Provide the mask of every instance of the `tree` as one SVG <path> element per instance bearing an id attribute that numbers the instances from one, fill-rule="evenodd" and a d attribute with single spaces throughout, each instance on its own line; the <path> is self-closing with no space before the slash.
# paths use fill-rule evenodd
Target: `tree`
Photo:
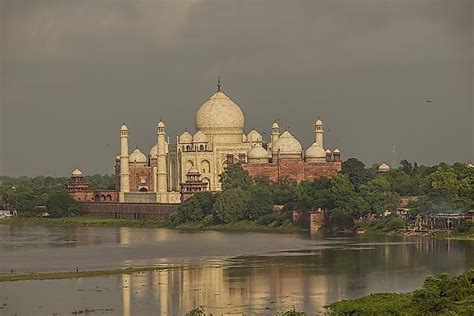
<path id="1" fill-rule="evenodd" d="M 67 191 L 56 191 L 51 193 L 47 202 L 47 209 L 52 217 L 74 216 L 79 214 L 79 208 L 77 204 Z"/>
<path id="2" fill-rule="evenodd" d="M 412 164 L 406 160 L 401 160 L 400 164 L 400 168 L 398 168 L 406 174 L 410 176 L 413 174 L 414 168 Z"/>
<path id="3" fill-rule="evenodd" d="M 285 176 L 286 177 L 279 178 L 277 182 L 273 183 L 271 188 L 272 192 L 272 198 L 275 204 L 284 204 L 297 201 L 296 183 L 297 182 L 290 178 Z"/>
<path id="4" fill-rule="evenodd" d="M 338 174 L 331 179 L 331 188 L 330 190 L 333 207 L 329 212 L 329 216 L 332 222 L 333 226 L 344 228 L 352 228 L 354 225 L 354 220 L 360 217 L 364 213 L 368 206 L 364 199 L 358 196 L 354 190 L 354 187 L 351 182 L 348 175 Z"/>
<path id="5" fill-rule="evenodd" d="M 250 191 L 249 198 L 247 206 L 246 214 L 246 218 L 252 220 L 256 219 L 264 215 L 271 214 L 273 211 L 273 204 L 272 195 L 270 190 L 268 186 L 255 184 Z"/>
<path id="6" fill-rule="evenodd" d="M 223 223 L 231 223 L 236 222 L 245 218 L 245 212 L 247 209 L 248 202 L 249 200 L 249 196 L 247 192 L 240 188 L 229 188 L 231 189 L 226 189 L 219 194 L 213 206 L 213 211 L 214 217 Z"/>
<path id="7" fill-rule="evenodd" d="M 207 215 L 211 214 L 213 205 L 215 201 L 215 199 L 211 192 L 206 191 L 204 192 L 199 192 L 195 194 L 189 199 L 185 201 L 178 207 L 177 214 L 174 219 L 176 225 L 189 221 L 200 221 L 204 219 Z"/>
<path id="8" fill-rule="evenodd" d="M 342 163 L 342 168 L 341 173 L 348 175 L 351 182 L 357 189 L 361 185 L 367 183 L 372 177 L 369 171 L 365 167 L 365 166 L 362 162 L 355 158 L 350 158 Z"/>
<path id="9" fill-rule="evenodd" d="M 460 187 L 460 183 L 455 172 L 453 168 L 443 164 L 438 167 L 438 169 L 429 176 L 430 189 L 430 195 L 434 197 L 441 197 L 447 200 L 452 200 L 457 197 L 458 191 Z"/>
<path id="10" fill-rule="evenodd" d="M 220 181 L 222 185 L 222 189 L 225 190 L 235 188 L 240 188 L 244 190 L 249 190 L 252 185 L 252 179 L 248 172 L 242 168 L 241 164 L 230 164 L 220 176 Z"/>
<path id="11" fill-rule="evenodd" d="M 391 186 L 387 179 L 383 177 L 378 177 L 366 183 L 368 185 L 361 185 L 361 195 L 367 203 L 368 207 L 368 211 L 372 213 L 380 214 L 384 212 L 385 210 L 396 211 L 399 204 L 400 200 L 398 196 L 395 192 L 391 191 Z"/>

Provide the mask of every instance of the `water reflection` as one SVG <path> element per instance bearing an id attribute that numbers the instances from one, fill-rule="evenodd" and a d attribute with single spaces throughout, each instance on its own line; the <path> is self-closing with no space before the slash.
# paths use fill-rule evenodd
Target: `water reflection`
<path id="1" fill-rule="evenodd" d="M 181 264 L 169 266 L 169 269 L 131 275 L 73 280 L 35 281 L 0 283 L 0 306 L 5 296 L 6 315 L 17 313 L 21 315 L 50 315 L 54 313 L 68 313 L 87 309 L 96 310 L 96 314 L 102 314 L 102 308 L 112 308 L 114 315 L 180 315 L 202 304 L 207 311 L 216 315 L 236 313 L 272 315 L 276 312 L 295 307 L 311 313 L 321 313 L 324 305 L 340 299 L 358 297 L 375 292 L 395 291 L 400 292 L 409 291 L 419 287 L 427 275 L 440 272 L 460 273 L 473 266 L 472 243 L 424 239 L 395 240 L 383 238 L 374 240 L 349 239 L 346 243 L 320 248 L 274 251 L 257 255 L 238 256 L 219 264 L 209 262 L 201 264 Z M 61 300 L 51 300 L 44 297 L 61 297 Z"/>
<path id="2" fill-rule="evenodd" d="M 341 237 L 210 232 L 183 232 L 161 229 L 109 228 L 90 228 L 86 227 L 56 228 L 0 226 L 0 272 L 9 271 L 13 265 L 17 271 L 67 271 L 77 266 L 81 269 L 99 269 L 129 266 L 163 265 L 167 270 L 128 275 L 72 280 L 32 281 L 0 283 L 0 306 L 7 305 L 0 311 L 0 315 L 34 315 L 69 314 L 74 311 L 96 310 L 95 314 L 102 314 L 104 309 L 113 309 L 112 315 L 179 315 L 201 305 L 214 314 L 235 313 L 274 315 L 275 312 L 295 307 L 313 313 L 321 312 L 324 305 L 343 298 L 359 297 L 369 293 L 392 291 L 409 291 L 419 287 L 426 276 L 441 272 L 460 274 L 474 265 L 474 243 L 468 242 L 422 238 L 407 238 L 348 236 Z"/>

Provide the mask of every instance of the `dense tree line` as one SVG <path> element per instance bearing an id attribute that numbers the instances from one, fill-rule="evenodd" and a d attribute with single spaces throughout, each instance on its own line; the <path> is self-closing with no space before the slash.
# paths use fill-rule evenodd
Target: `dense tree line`
<path id="1" fill-rule="evenodd" d="M 12 177 L 0 176 L 0 205 L 3 208 L 16 210 L 19 216 L 37 216 L 38 214 L 47 212 L 54 217 L 70 216 L 77 215 L 79 210 L 78 206 L 66 191 L 65 185 L 69 180 L 69 178 L 63 177 L 48 177 L 40 176 L 32 178 L 26 177 L 22 177 L 14 178 Z M 92 190 L 113 189 L 115 185 L 115 177 L 107 175 L 94 175 L 84 177 Z"/>
<path id="2" fill-rule="evenodd" d="M 221 180 L 223 191 L 215 195 L 208 192 L 199 193 L 182 204 L 171 220 L 173 225 L 189 222 L 201 222 L 205 224 L 226 224 L 246 220 L 256 221 L 257 223 L 278 225 L 287 224 L 293 210 L 297 210 L 303 213 L 322 208 L 328 210 L 329 222 L 330 226 L 341 229 L 353 228 L 356 221 L 369 215 L 382 218 L 383 225 L 391 229 L 402 228 L 406 224 L 395 215 L 387 217 L 381 216 L 388 211 L 394 214 L 400 202 L 400 196 L 419 196 L 418 201 L 412 203 L 415 212 L 444 212 L 465 211 L 474 207 L 474 169 L 465 164 L 457 163 L 453 165 L 442 164 L 432 167 L 421 166 L 402 160 L 400 168 L 388 171 L 382 175 L 378 175 L 376 166 L 368 168 L 354 157 L 344 162 L 341 172 L 330 179 L 324 178 L 297 183 L 289 178 L 283 178 L 276 182 L 272 182 L 265 178 L 252 179 L 246 171 L 238 164 L 229 166 L 221 176 Z M 274 204 L 284 204 L 283 212 L 279 217 L 272 210 Z M 302 216 L 303 222 L 306 217 Z"/>

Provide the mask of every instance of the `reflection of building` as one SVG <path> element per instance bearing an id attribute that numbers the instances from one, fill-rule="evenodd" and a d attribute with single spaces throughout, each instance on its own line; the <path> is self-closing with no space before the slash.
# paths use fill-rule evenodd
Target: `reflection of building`
<path id="1" fill-rule="evenodd" d="M 208 100 L 201 105 L 196 114 L 196 132 L 192 134 L 186 130 L 176 138 L 176 142 L 172 143 L 167 135 L 165 123 L 160 120 L 157 125 L 156 142 L 146 155 L 137 147 L 129 154 L 129 129 L 124 123 L 120 130 L 120 154 L 116 157 L 115 164 L 119 202 L 136 203 L 180 203 L 180 190 L 186 198 L 197 192 L 204 190 L 217 191 L 221 190 L 219 177 L 229 163 L 240 163 L 253 176 L 265 176 L 274 181 L 286 176 L 298 181 L 331 176 L 341 170 L 340 149 L 332 151 L 324 148 L 323 135 L 323 122 L 319 119 L 315 121 L 314 143 L 304 151 L 300 142 L 287 130 L 281 133 L 277 121 L 271 126 L 271 138 L 265 143 L 261 133 L 254 129 L 244 134 L 244 114 L 238 105 L 222 92 L 220 83 L 218 83 L 218 89 Z"/>

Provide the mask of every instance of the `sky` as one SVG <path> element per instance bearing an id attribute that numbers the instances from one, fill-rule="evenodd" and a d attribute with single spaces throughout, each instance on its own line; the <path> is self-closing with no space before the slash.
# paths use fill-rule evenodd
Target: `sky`
<path id="1" fill-rule="evenodd" d="M 392 165 L 394 147 L 396 160 L 405 159 L 424 164 L 474 161 L 473 110 L 473 39 L 474 2 L 469 0 L 403 0 L 397 1 L 379 0 L 285 1 L 273 0 L 233 1 L 227 0 L 161 1 L 139 0 L 0 0 L 0 175 L 23 176 L 67 176 L 76 167 L 86 174 L 113 173 L 114 159 L 119 150 L 119 130 L 123 121 L 129 126 L 130 150 L 137 146 L 146 154 L 156 140 L 156 124 L 162 117 L 172 140 L 185 129 L 195 131 L 195 112 L 216 90 L 217 77 L 221 76 L 223 91 L 239 105 L 245 114 L 246 133 L 254 127 L 268 140 L 272 122 L 278 119 L 282 128 L 288 128 L 306 149 L 313 141 L 314 122 L 319 116 L 325 123 L 325 146 L 331 149 L 341 148 L 343 160 L 353 156 L 370 165 L 384 161 Z"/>

